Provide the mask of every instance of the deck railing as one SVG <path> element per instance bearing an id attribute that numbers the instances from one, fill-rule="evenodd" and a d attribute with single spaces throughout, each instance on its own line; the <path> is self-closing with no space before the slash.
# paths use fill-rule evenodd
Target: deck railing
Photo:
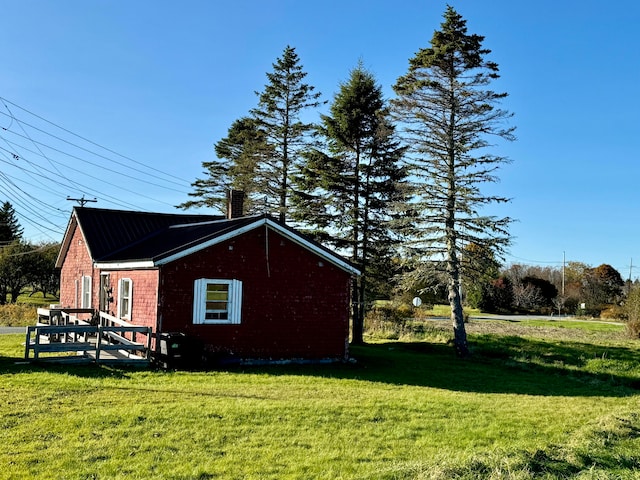
<path id="1" fill-rule="evenodd" d="M 33 360 L 41 360 L 71 362 L 82 362 L 93 361 L 97 363 L 149 363 L 152 332 L 151 327 L 137 326 L 100 311 L 98 326 L 80 319 L 73 314 L 96 314 L 92 309 L 38 309 L 38 325 L 27 327 L 25 346 L 25 359 L 29 360 L 33 351 Z M 55 355 L 42 357 L 45 353 Z M 77 355 L 70 355 L 73 351 Z"/>

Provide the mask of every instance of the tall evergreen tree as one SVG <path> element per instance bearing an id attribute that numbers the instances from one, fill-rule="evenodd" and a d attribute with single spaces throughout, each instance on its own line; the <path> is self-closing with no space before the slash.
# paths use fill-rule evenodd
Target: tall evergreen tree
<path id="1" fill-rule="evenodd" d="M 273 65 L 273 71 L 267 74 L 268 82 L 262 93 L 255 92 L 259 98 L 258 106 L 250 112 L 266 136 L 266 142 L 270 149 L 269 155 L 261 162 L 259 175 L 261 183 L 260 190 L 267 200 L 277 210 L 280 221 L 285 222 L 290 215 L 288 201 L 292 194 L 291 177 L 296 174 L 300 162 L 301 152 L 309 148 L 309 136 L 315 125 L 301 121 L 301 113 L 310 108 L 315 108 L 320 105 L 319 98 L 321 94 L 314 91 L 314 87 L 303 82 L 308 73 L 304 72 L 294 48 L 287 45 L 282 55 Z"/>
<path id="2" fill-rule="evenodd" d="M 22 238 L 23 230 L 20 225 L 14 208 L 9 201 L 4 201 L 0 207 L 0 247 L 11 243 Z"/>
<path id="3" fill-rule="evenodd" d="M 223 212 L 226 210 L 227 192 L 232 189 L 241 190 L 245 193 L 245 211 L 250 213 L 258 207 L 259 201 L 256 197 L 262 197 L 258 179 L 259 164 L 269 155 L 270 150 L 266 142 L 265 133 L 258 126 L 257 122 L 252 117 L 242 117 L 234 122 L 229 129 L 227 136 L 215 144 L 216 160 L 201 163 L 207 176 L 192 183 L 195 190 L 188 195 L 196 199 L 182 203 L 178 207 L 187 209 L 193 207 L 214 207 Z"/>
<path id="4" fill-rule="evenodd" d="M 324 240 L 340 249 L 349 250 L 351 260 L 361 268 L 362 275 L 354 281 L 352 294 L 353 318 L 352 338 L 354 343 L 363 343 L 363 320 L 369 287 L 382 277 L 388 282 L 391 274 L 390 263 L 394 238 L 391 228 L 394 206 L 405 199 L 403 185 L 407 171 L 398 165 L 405 150 L 394 137 L 394 127 L 390 121 L 381 90 L 372 74 L 360 65 L 351 72 L 349 80 L 341 85 L 340 90 L 335 96 L 328 115 L 323 116 L 319 131 L 326 142 L 326 150 L 314 149 L 307 153 L 302 177 L 296 182 L 300 190 L 295 198 L 301 207 L 299 213 L 305 216 L 300 219 L 324 232 Z"/>
<path id="5" fill-rule="evenodd" d="M 490 82 L 499 77 L 497 64 L 486 59 L 490 51 L 482 47 L 483 36 L 467 34 L 466 22 L 450 5 L 445 12 L 441 30 L 435 31 L 429 47 L 420 49 L 410 61 L 408 73 L 398 79 L 394 87 L 397 97 L 392 102 L 396 118 L 403 123 L 405 140 L 411 147 L 410 165 L 417 185 L 415 206 L 421 216 L 419 232 L 425 257 L 444 259 L 448 281 L 448 296 L 451 307 L 456 351 L 461 357 L 469 354 L 460 294 L 460 253 L 463 245 L 471 243 L 500 255 L 509 241 L 507 228 L 511 219 L 484 215 L 483 208 L 490 204 L 506 202 L 507 198 L 486 194 L 481 191 L 482 184 L 498 181 L 494 171 L 507 159 L 488 153 L 489 135 L 509 140 L 513 139 L 513 128 L 504 126 L 504 121 L 512 115 L 496 106 L 507 94 L 494 92 L 488 88 Z"/>

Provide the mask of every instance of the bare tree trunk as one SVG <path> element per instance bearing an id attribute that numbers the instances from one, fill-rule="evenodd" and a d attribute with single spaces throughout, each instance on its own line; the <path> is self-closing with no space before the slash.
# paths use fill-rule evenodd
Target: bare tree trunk
<path id="1" fill-rule="evenodd" d="M 455 125 L 455 109 L 452 107 L 450 115 L 450 126 L 448 152 L 449 161 L 448 166 L 447 216 L 445 224 L 447 259 L 448 297 L 451 309 L 451 316 L 454 332 L 454 345 L 457 355 L 462 358 L 468 357 L 470 354 L 467 341 L 460 290 L 460 264 L 457 253 L 456 212 L 456 199 L 458 194 L 456 182 L 455 159 L 455 150 L 453 126 Z M 455 106 L 454 89 L 452 84 L 451 89 L 451 104 Z"/>
<path id="2" fill-rule="evenodd" d="M 447 264 L 448 290 L 448 298 L 451 309 L 451 319 L 453 324 L 454 334 L 454 346 L 458 356 L 463 358 L 470 356 L 467 340 L 462 303 L 460 292 L 460 268 L 456 248 L 456 235 L 452 228 L 448 228 L 447 233 Z M 453 211 L 449 211 L 450 217 L 447 223 L 453 223 Z"/>
<path id="3" fill-rule="evenodd" d="M 288 144 L 286 136 L 284 142 L 284 148 L 282 164 L 282 173 L 279 196 L 279 212 L 278 216 L 281 223 L 286 223 L 287 212 L 286 211 L 287 206 L 288 172 L 289 167 L 288 150 Z"/>
<path id="4" fill-rule="evenodd" d="M 363 333 L 363 311 L 362 300 L 360 294 L 360 290 L 359 279 L 354 279 L 352 293 L 352 343 L 358 345 L 364 344 Z"/>

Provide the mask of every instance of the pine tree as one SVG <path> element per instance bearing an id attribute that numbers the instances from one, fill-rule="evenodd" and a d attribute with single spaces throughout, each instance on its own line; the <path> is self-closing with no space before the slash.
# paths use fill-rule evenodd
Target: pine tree
<path id="1" fill-rule="evenodd" d="M 274 204 L 281 222 L 285 222 L 290 215 L 288 201 L 292 194 L 291 177 L 296 174 L 300 162 L 301 152 L 309 148 L 310 141 L 308 136 L 315 126 L 310 123 L 303 123 L 300 117 L 303 111 L 320 106 L 319 98 L 321 94 L 314 91 L 314 87 L 303 82 L 307 74 L 303 69 L 294 48 L 287 46 L 282 55 L 273 65 L 273 72 L 267 73 L 268 83 L 262 93 L 255 92 L 259 97 L 258 106 L 250 112 L 265 135 L 265 140 L 270 150 L 269 155 L 263 159 L 260 165 L 261 192 L 270 204 Z"/>
<path id="2" fill-rule="evenodd" d="M 466 22 L 450 5 L 445 12 L 441 30 L 434 32 L 429 47 L 421 49 L 410 61 L 408 73 L 398 79 L 394 87 L 397 97 L 392 102 L 396 118 L 403 123 L 405 140 L 411 147 L 410 161 L 413 176 L 416 180 L 416 208 L 421 216 L 419 231 L 424 258 L 445 259 L 456 351 L 461 356 L 469 355 L 460 294 L 460 252 L 464 245 L 472 243 L 500 255 L 509 241 L 507 228 L 511 219 L 484 215 L 483 208 L 490 204 L 506 202 L 508 198 L 484 194 L 481 190 L 482 184 L 498 181 L 494 171 L 507 159 L 488 153 L 489 135 L 508 140 L 513 140 L 513 128 L 505 127 L 503 122 L 512 115 L 496 106 L 507 94 L 494 92 L 488 88 L 489 83 L 499 77 L 497 64 L 485 59 L 490 51 L 482 47 L 483 36 L 467 34 Z"/>
<path id="3" fill-rule="evenodd" d="M 0 206 L 0 247 L 7 245 L 17 240 L 20 240 L 23 234 L 23 230 L 18 221 L 16 213 L 10 202 L 6 201 Z"/>
<path id="4" fill-rule="evenodd" d="M 261 188 L 257 177 L 260 163 L 269 155 L 269 148 L 265 141 L 265 134 L 258 126 L 257 122 L 251 117 L 242 117 L 234 122 L 229 129 L 227 136 L 215 144 L 216 160 L 201 163 L 207 176 L 192 183 L 195 190 L 188 195 L 197 199 L 185 202 L 177 207 L 188 209 L 192 207 L 214 207 L 223 212 L 226 210 L 227 192 L 232 189 L 241 190 L 245 193 L 245 211 L 250 213 L 258 207 Z"/>
<path id="5" fill-rule="evenodd" d="M 391 275 L 390 263 L 394 241 L 391 225 L 395 205 L 404 200 L 402 184 L 406 177 L 406 171 L 398 165 L 405 150 L 394 137 L 394 127 L 389 120 L 381 89 L 376 83 L 373 75 L 359 65 L 351 73 L 348 81 L 342 84 L 331 105 L 329 115 L 323 116 L 319 131 L 326 142 L 326 150 L 314 149 L 307 153 L 303 178 L 297 178 L 298 194 L 295 198 L 304 221 L 322 232 L 323 239 L 337 248 L 349 251 L 351 260 L 361 268 L 362 275 L 354 281 L 352 295 L 353 343 L 363 343 L 363 321 L 369 286 L 382 279 L 387 282 Z"/>

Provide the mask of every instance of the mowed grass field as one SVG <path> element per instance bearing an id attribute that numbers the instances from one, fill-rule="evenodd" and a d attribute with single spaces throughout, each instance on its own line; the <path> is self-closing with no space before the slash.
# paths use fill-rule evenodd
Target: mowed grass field
<path id="1" fill-rule="evenodd" d="M 593 327 L 590 323 L 473 321 L 467 325 L 474 355 L 471 360 L 458 360 L 447 342 L 448 322 L 426 322 L 420 338 L 373 342 L 351 350 L 356 362 L 341 365 L 237 367 L 205 372 L 171 372 L 88 366 L 41 366 L 22 363 L 22 335 L 0 335 L 0 478 L 13 479 L 508 479 L 553 479 L 558 478 L 615 479 L 640 478 L 640 343 L 624 339 L 623 326 Z"/>

